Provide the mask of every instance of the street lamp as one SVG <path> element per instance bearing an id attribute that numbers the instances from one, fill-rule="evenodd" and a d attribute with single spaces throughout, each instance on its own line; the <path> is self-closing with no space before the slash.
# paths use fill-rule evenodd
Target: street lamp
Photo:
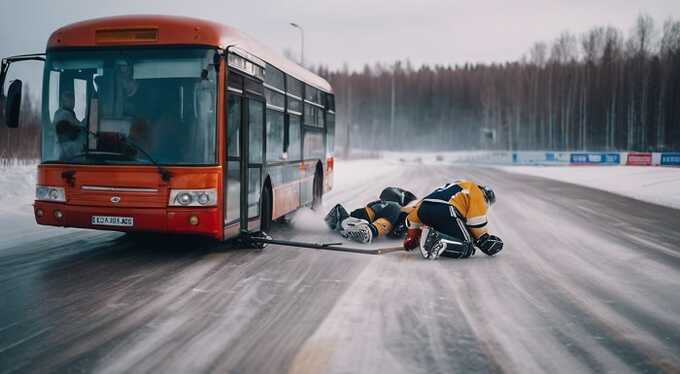
<path id="1" fill-rule="evenodd" d="M 299 29 L 301 34 L 301 49 L 300 55 L 301 53 L 300 62 L 301 60 L 301 65 L 304 66 L 304 29 L 300 26 L 297 24 L 293 22 L 291 22 L 290 25 L 295 28 Z"/>
<path id="2" fill-rule="evenodd" d="M 393 63 L 391 70 L 391 94 L 390 117 L 390 140 L 389 138 L 390 145 L 394 144 L 395 118 L 395 83 L 396 67 L 396 63 Z"/>

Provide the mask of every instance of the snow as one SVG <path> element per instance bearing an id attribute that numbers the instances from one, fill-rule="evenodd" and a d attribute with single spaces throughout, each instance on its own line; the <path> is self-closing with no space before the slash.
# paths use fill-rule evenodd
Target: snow
<path id="1" fill-rule="evenodd" d="M 315 212 L 308 208 L 301 209 L 291 216 L 291 223 L 296 232 L 307 240 L 322 242 L 330 242 L 343 241 L 340 236 L 329 231 L 324 221 L 325 214 L 336 204 L 342 203 L 348 211 L 363 206 L 369 201 L 377 199 L 385 181 L 393 180 L 396 176 L 400 176 L 405 163 L 397 160 L 377 158 L 372 159 L 336 160 L 333 175 L 333 189 L 324 195 L 323 207 L 319 211 Z M 386 240 L 381 240 L 378 244 L 383 247 Z M 362 246 L 353 242 L 354 248 Z M 366 194 L 373 197 L 366 200 Z M 373 183 L 380 180 L 380 184 Z"/>
<path id="2" fill-rule="evenodd" d="M 652 364 L 620 355 L 632 346 L 624 337 L 633 337 L 643 360 L 650 351 L 658 363 L 677 364 L 672 331 L 677 331 L 680 306 L 674 294 L 680 284 L 675 267 L 677 239 L 671 227 L 661 227 L 660 234 L 641 231 L 656 221 L 622 215 L 616 225 L 600 218 L 607 214 L 622 214 L 619 206 L 585 218 L 580 209 L 553 203 L 549 198 L 558 191 L 519 188 L 520 184 L 478 168 L 429 166 L 429 162 L 447 162 L 416 155 L 412 158 L 337 161 L 334 188 L 325 198 L 325 211 L 338 201 L 352 209 L 375 197 L 382 187 L 397 184 L 421 194 L 454 174 L 491 175 L 499 192 L 515 192 L 513 199 L 501 199 L 492 212 L 494 231 L 506 241 L 508 247 L 496 259 L 479 254 L 465 261 L 423 261 L 417 253 L 398 252 L 385 256 L 366 256 L 288 249 L 258 251 L 150 250 L 110 243 L 101 238 L 67 235 L 59 245 L 48 243 L 41 249 L 31 244 L 17 244 L 13 253 L 24 250 L 29 255 L 14 261 L 22 273 L 12 276 L 20 290 L 10 294 L 10 315 L 20 324 L 52 323 L 56 327 L 45 343 L 71 338 L 73 349 L 43 352 L 27 345 L 18 349 L 27 363 L 34 355 L 37 363 L 87 361 L 91 371 L 126 372 L 154 368 L 158 371 L 188 371 L 215 370 L 315 372 L 467 372 L 471 371 L 566 372 L 653 370 Z M 680 178 L 680 169 L 617 167 L 524 167 L 509 171 L 536 175 L 564 173 L 567 182 L 581 179 L 587 186 L 602 185 L 620 173 L 618 185 L 645 181 L 650 189 Z M 29 225 L 35 167 L 0 169 L 0 191 L 16 193 L 4 201 L 25 213 L 26 222 L 9 220 L 0 226 L 19 225 L 35 243 L 35 226 Z M 333 237 L 314 213 L 304 209 L 298 218 L 308 230 Z M 9 240 L 0 230 L 0 255 L 6 241 L 21 242 L 20 234 Z M 110 276 L 96 278 L 97 268 L 109 268 Z M 292 241 L 312 235 L 295 229 Z M 45 264 L 44 254 L 57 258 L 59 262 Z M 91 252 L 85 256 L 67 255 L 80 250 Z M 583 201 L 574 195 L 565 197 L 577 202 Z"/>
<path id="3" fill-rule="evenodd" d="M 348 160 L 336 160 L 334 169 L 333 180 L 333 191 L 342 191 L 349 187 L 365 184 L 367 181 L 380 179 L 385 176 L 392 174 L 403 166 L 401 162 L 397 160 L 391 159 L 374 159 Z"/>
<path id="4" fill-rule="evenodd" d="M 9 212 L 19 214 L 32 215 L 33 211 L 32 206 L 35 195 L 36 175 L 37 167 L 37 163 L 22 164 L 0 167 L 0 211 L 5 213 Z"/>
<path id="5" fill-rule="evenodd" d="M 508 163 L 512 161 L 512 156 L 510 152 L 480 151 L 460 151 L 438 152 L 398 152 L 388 151 L 381 153 L 381 157 L 386 160 L 398 161 L 404 163 L 419 163 L 431 165 L 432 164 L 450 163 L 473 164 L 482 163 L 486 164 L 491 163 Z"/>
<path id="6" fill-rule="evenodd" d="M 639 166 L 500 166 L 496 168 L 509 172 L 536 176 L 574 184 L 602 190 L 647 202 L 680 209 L 680 168 Z"/>
<path id="7" fill-rule="evenodd" d="M 1 162 L 0 171 L 0 253 L 5 256 L 16 252 L 7 251 L 8 248 L 20 248 L 21 244 L 30 239 L 35 241 L 52 238 L 76 232 L 91 231 L 89 230 L 45 226 L 41 226 L 36 223 L 33 211 L 38 161 Z"/>

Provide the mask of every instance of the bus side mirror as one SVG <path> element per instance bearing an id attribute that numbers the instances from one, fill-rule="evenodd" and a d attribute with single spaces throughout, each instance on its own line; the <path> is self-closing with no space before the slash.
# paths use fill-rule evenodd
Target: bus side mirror
<path id="1" fill-rule="evenodd" d="M 0 87 L 0 127 L 4 127 L 5 125 L 5 117 L 4 113 L 5 101 L 5 97 L 1 91 L 3 90 Z"/>
<path id="2" fill-rule="evenodd" d="M 22 81 L 17 79 L 12 82 L 9 87 L 6 99 L 5 108 L 5 123 L 7 127 L 12 128 L 17 128 L 19 125 L 19 120 L 21 104 L 22 94 Z"/>

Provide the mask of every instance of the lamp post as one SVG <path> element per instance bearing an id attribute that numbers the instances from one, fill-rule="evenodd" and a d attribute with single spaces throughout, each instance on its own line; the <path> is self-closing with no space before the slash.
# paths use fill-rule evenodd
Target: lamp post
<path id="1" fill-rule="evenodd" d="M 297 24 L 293 22 L 291 22 L 290 25 L 295 28 L 299 29 L 301 34 L 301 47 L 300 51 L 301 57 L 300 56 L 301 65 L 304 66 L 304 29 L 300 26 Z"/>
<path id="2" fill-rule="evenodd" d="M 397 63 L 393 63 L 391 71 L 391 94 L 390 117 L 390 133 L 389 146 L 393 146 L 395 144 L 394 140 L 395 140 L 394 136 L 395 128 L 395 99 L 396 93 L 395 86 L 396 64 Z"/>

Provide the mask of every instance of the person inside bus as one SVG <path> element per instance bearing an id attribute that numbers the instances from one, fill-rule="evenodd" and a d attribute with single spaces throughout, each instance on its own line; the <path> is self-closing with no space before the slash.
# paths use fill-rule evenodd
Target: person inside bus
<path id="1" fill-rule="evenodd" d="M 73 91 L 65 90 L 60 96 L 60 104 L 59 108 L 54 115 L 54 121 L 60 152 L 59 160 L 67 160 L 83 152 L 85 144 L 86 130 L 77 118 L 74 110 L 75 106 L 75 99 Z"/>
<path id="2" fill-rule="evenodd" d="M 362 243 L 369 243 L 374 240 L 385 235 L 398 239 L 403 238 L 407 230 L 405 218 L 414 207 L 417 199 L 415 195 L 409 191 L 396 187 L 387 187 L 381 193 L 378 200 L 369 203 L 364 207 L 356 209 L 349 214 L 341 204 L 337 204 L 326 216 L 324 220 L 330 229 L 338 232 L 345 238 Z"/>
<path id="3" fill-rule="evenodd" d="M 116 86 L 117 98 L 116 113 L 121 116 L 136 121 L 140 121 L 153 122 L 154 117 L 160 115 L 164 108 L 159 104 L 163 101 L 158 97 L 162 92 L 164 87 L 159 87 L 143 80 L 134 79 L 133 69 L 128 62 L 121 62 L 117 67 L 116 71 L 117 82 Z"/>
<path id="4" fill-rule="evenodd" d="M 132 70 L 128 63 L 123 63 L 118 66 L 117 78 L 118 76 L 118 90 L 120 99 L 119 102 L 122 106 L 120 110 L 124 116 L 133 117 L 137 117 L 139 114 L 139 110 L 142 105 L 144 105 L 141 96 L 139 83 L 132 77 Z"/>
<path id="5" fill-rule="evenodd" d="M 164 140 L 171 136 L 172 129 L 167 118 L 172 117 L 169 113 L 174 106 L 163 109 L 157 104 L 163 100 L 159 95 L 168 94 L 158 87 L 147 87 L 143 81 L 134 79 L 132 66 L 129 62 L 123 61 L 118 64 L 116 69 L 117 85 L 117 99 L 116 112 L 129 121 L 130 125 L 128 133 L 129 140 L 150 154 L 154 159 L 158 157 L 159 152 L 169 147 L 164 146 Z M 144 160 L 145 156 L 140 155 L 134 150 L 131 154 Z M 163 135 L 163 139 L 158 139 L 159 135 Z M 154 131 L 162 128 L 163 132 Z"/>

